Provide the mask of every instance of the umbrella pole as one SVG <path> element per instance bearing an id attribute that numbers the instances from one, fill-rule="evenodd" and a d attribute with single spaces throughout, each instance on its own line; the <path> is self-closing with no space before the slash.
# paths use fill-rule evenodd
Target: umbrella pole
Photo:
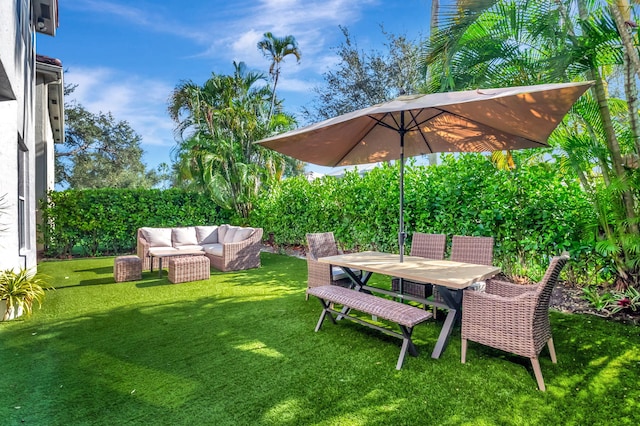
<path id="1" fill-rule="evenodd" d="M 400 190 L 399 215 L 399 236 L 398 234 L 400 257 L 400 261 L 402 264 L 403 260 L 406 235 L 404 229 L 404 153 L 404 137 L 405 133 L 404 112 L 402 110 L 400 117 L 400 126 L 399 130 L 400 136 L 400 159 L 399 186 Z M 402 281 L 401 286 L 402 288 Z"/>

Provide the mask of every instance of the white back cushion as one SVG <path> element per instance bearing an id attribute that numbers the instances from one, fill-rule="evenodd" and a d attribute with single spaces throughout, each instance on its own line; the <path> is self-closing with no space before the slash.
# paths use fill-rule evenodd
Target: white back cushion
<path id="1" fill-rule="evenodd" d="M 223 243 L 226 235 L 226 233 L 229 227 L 229 225 L 225 224 L 224 225 L 220 225 L 218 228 L 218 243 Z"/>
<path id="2" fill-rule="evenodd" d="M 237 231 L 240 228 L 236 226 L 229 226 L 222 242 L 225 243 L 229 243 L 234 242 L 234 238 Z"/>
<path id="3" fill-rule="evenodd" d="M 172 228 L 151 228 L 143 227 L 141 230 L 144 236 L 150 247 L 172 247 Z"/>
<path id="4" fill-rule="evenodd" d="M 198 244 L 213 244 L 218 242 L 218 226 L 195 226 Z"/>
<path id="5" fill-rule="evenodd" d="M 253 234 L 254 230 L 253 228 L 239 228 L 236 232 L 234 237 L 233 242 L 238 242 L 243 241 L 247 239 Z"/>
<path id="6" fill-rule="evenodd" d="M 174 247 L 177 247 L 185 245 L 195 245 L 199 242 L 197 240 L 195 227 L 181 227 L 177 228 L 172 228 L 172 242 Z"/>

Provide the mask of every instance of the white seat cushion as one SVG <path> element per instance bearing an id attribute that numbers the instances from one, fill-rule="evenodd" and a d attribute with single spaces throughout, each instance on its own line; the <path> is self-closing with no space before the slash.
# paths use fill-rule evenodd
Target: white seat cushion
<path id="1" fill-rule="evenodd" d="M 215 243 L 217 244 L 206 244 L 201 247 L 203 248 L 205 253 L 210 254 L 216 256 L 222 256 L 223 254 L 223 248 L 222 244 L 221 244 Z"/>
<path id="2" fill-rule="evenodd" d="M 475 282 L 467 288 L 474 291 L 485 292 L 486 286 L 486 282 L 482 281 L 478 281 L 480 282 Z"/>
<path id="3" fill-rule="evenodd" d="M 333 266 L 332 269 L 332 280 L 336 281 L 341 279 L 348 278 L 349 276 L 341 267 Z M 353 271 L 356 275 L 360 275 L 360 270 L 353 270 Z"/>
<path id="4" fill-rule="evenodd" d="M 172 247 L 172 228 L 154 228 L 142 227 L 141 230 L 144 237 L 150 247 Z"/>
<path id="5" fill-rule="evenodd" d="M 188 245 L 197 245 L 198 241 L 196 235 L 196 231 L 195 227 L 180 227 L 172 229 L 172 246 L 177 247 Z"/>
<path id="6" fill-rule="evenodd" d="M 204 252 L 204 250 L 202 246 L 200 245 L 182 245 L 184 246 L 179 246 L 175 248 L 179 251 L 200 251 Z"/>
<path id="7" fill-rule="evenodd" d="M 156 255 L 156 253 L 178 252 L 179 251 L 175 248 L 170 246 L 161 246 L 157 247 L 150 247 L 149 250 L 149 254 L 152 255 Z"/>
<path id="8" fill-rule="evenodd" d="M 200 244 L 211 244 L 218 243 L 218 226 L 196 226 L 195 229 L 196 229 L 197 243 Z"/>

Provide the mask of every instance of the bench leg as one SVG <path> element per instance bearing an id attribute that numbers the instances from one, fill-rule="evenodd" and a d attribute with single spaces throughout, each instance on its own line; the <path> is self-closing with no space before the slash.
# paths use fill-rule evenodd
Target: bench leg
<path id="1" fill-rule="evenodd" d="M 396 369 L 400 370 L 403 364 L 405 356 L 408 351 L 411 356 L 417 357 L 418 353 L 416 348 L 411 339 L 412 332 L 412 328 L 400 325 L 400 328 L 402 332 L 403 340 L 401 351 L 397 362 Z"/>
<path id="2" fill-rule="evenodd" d="M 328 302 L 322 299 L 318 298 L 323 308 L 323 310 L 321 314 L 318 322 L 315 329 L 315 332 L 319 331 L 327 315 L 327 313 L 329 317 L 334 324 L 336 324 L 336 321 L 331 313 L 330 308 L 330 302 Z"/>

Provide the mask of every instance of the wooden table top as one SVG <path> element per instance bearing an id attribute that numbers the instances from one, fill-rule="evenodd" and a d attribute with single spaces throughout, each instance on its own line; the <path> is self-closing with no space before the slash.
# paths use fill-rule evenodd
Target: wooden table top
<path id="1" fill-rule="evenodd" d="M 463 289 L 478 281 L 482 281 L 492 277 L 500 272 L 500 267 L 481 265 L 443 260 L 432 260 L 414 256 L 404 256 L 404 262 L 400 263 L 398 254 L 393 254 L 378 252 L 368 251 L 362 252 L 318 258 L 318 262 L 392 276 L 419 282 L 431 283 L 455 289 Z"/>

